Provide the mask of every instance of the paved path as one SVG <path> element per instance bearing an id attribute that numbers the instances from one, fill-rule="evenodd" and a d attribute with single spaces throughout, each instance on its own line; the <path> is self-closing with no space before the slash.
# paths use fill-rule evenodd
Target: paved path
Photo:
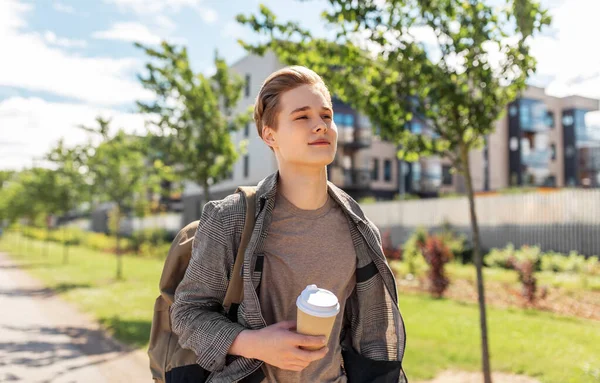
<path id="1" fill-rule="evenodd" d="M 145 352 L 128 350 L 105 335 L 91 318 L 79 312 L 25 273 L 27 265 L 13 262 L 6 254 L 0 253 L 0 382 L 24 382 L 28 383 L 61 382 L 111 383 L 116 382 L 152 382 Z"/>

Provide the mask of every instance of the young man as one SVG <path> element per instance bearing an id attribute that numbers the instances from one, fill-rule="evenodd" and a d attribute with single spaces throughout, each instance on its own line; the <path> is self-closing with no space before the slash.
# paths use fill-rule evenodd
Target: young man
<path id="1" fill-rule="evenodd" d="M 245 200 L 238 193 L 205 205 L 196 235 L 189 267 L 176 292 L 171 314 L 173 329 L 179 337 L 181 345 L 194 351 L 201 367 L 211 372 L 208 382 L 252 381 L 257 382 L 344 382 L 348 380 L 366 382 L 406 382 L 401 363 L 405 346 L 404 326 L 398 307 L 395 281 L 383 254 L 379 231 L 364 215 L 357 202 L 327 180 L 327 165 L 333 161 L 337 150 L 337 128 L 334 123 L 331 97 L 321 78 L 308 68 L 293 66 L 273 73 L 264 83 L 256 100 L 254 118 L 260 137 L 274 151 L 279 171 L 258 183 L 257 194 L 256 226 L 245 254 L 243 272 L 244 298 L 238 310 L 237 324 L 227 318 L 222 304 L 234 264 L 234 255 L 239 244 L 245 215 Z M 336 293 L 341 307 L 328 343 L 319 351 L 306 351 L 300 346 L 324 346 L 325 338 L 302 335 L 295 332 L 296 298 L 309 283 Z"/>

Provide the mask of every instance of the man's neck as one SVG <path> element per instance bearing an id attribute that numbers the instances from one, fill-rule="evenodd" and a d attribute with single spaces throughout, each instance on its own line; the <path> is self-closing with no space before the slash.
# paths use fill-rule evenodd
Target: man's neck
<path id="1" fill-rule="evenodd" d="M 328 199 L 327 184 L 327 174 L 326 167 L 319 169 L 303 169 L 287 167 L 283 169 L 279 168 L 279 179 L 278 190 L 287 200 L 300 209 L 307 210 L 315 210 L 325 205 Z"/>

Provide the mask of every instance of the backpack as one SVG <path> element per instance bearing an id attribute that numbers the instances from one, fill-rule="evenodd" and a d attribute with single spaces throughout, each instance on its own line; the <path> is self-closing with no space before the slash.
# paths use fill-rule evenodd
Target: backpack
<path id="1" fill-rule="evenodd" d="M 172 243 L 165 262 L 159 284 L 161 294 L 155 300 L 148 352 L 152 377 L 156 383 L 164 383 L 188 381 L 203 382 L 208 376 L 210 372 L 203 369 L 196 363 L 197 357 L 193 351 L 181 348 L 178 341 L 178 336 L 172 332 L 170 316 L 170 308 L 174 301 L 174 294 L 185 273 L 191 257 L 192 244 L 199 222 L 194 221 L 180 230 Z M 255 220 L 255 199 L 256 187 L 240 187 L 235 191 L 244 193 L 246 201 L 246 216 L 240 244 L 236 255 L 232 277 L 229 283 L 223 305 L 231 308 L 228 317 L 236 321 L 231 311 L 236 311 L 243 298 L 242 279 L 241 271 L 245 251 L 253 231 Z"/>

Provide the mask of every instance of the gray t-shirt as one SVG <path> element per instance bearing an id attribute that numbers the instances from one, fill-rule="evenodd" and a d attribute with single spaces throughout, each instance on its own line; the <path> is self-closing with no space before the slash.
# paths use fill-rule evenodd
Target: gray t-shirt
<path id="1" fill-rule="evenodd" d="M 346 217 L 339 205 L 330 197 L 322 208 L 315 210 L 303 210 L 298 208 L 278 193 L 264 248 L 264 262 L 260 293 L 261 310 L 267 325 L 289 320 L 297 320 L 296 299 L 308 284 L 313 284 L 331 291 L 337 296 L 341 306 L 329 340 L 329 352 L 323 359 L 313 362 L 301 372 L 283 370 L 267 364 L 262 365 L 266 375 L 265 382 L 347 382 L 341 367 L 342 363 L 340 337 L 345 303 L 355 286 L 356 255 Z"/>

